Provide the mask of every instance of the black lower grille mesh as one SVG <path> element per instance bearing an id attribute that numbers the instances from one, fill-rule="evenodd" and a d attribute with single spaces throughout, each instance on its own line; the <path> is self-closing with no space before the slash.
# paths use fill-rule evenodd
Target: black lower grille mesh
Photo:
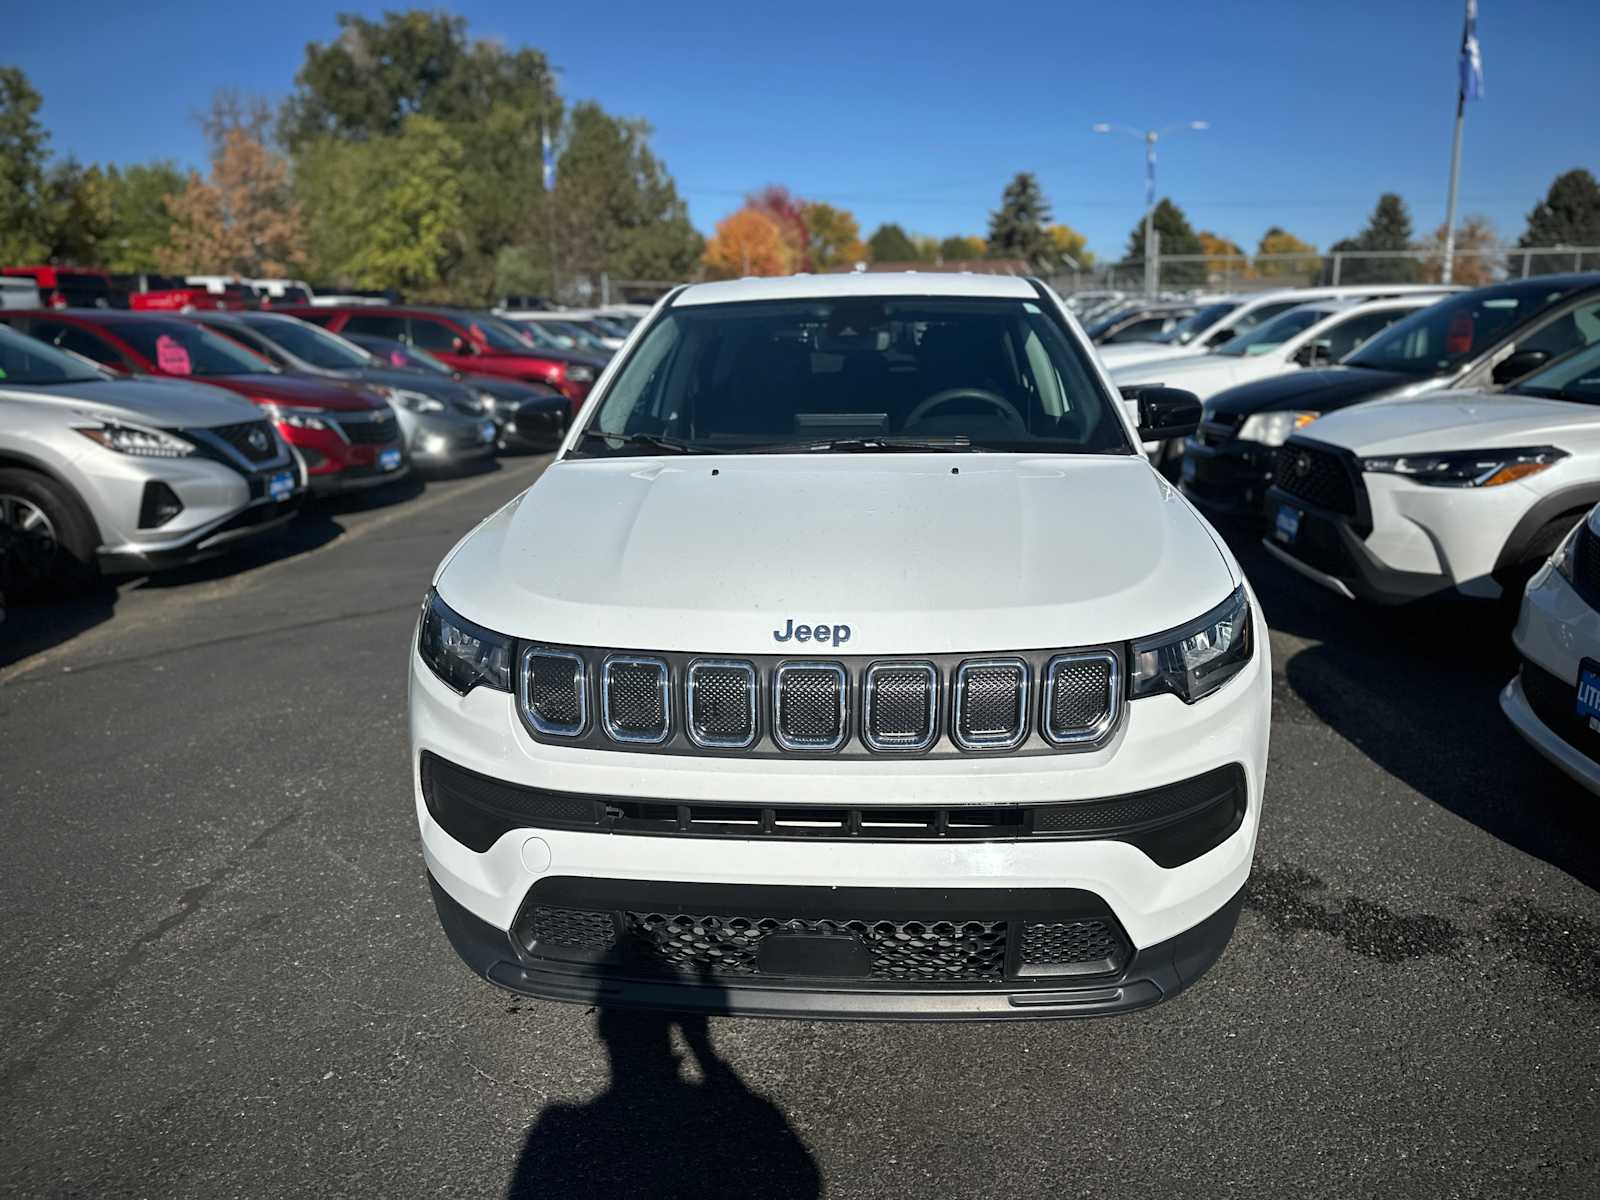
<path id="1" fill-rule="evenodd" d="M 1024 925 L 1019 957 L 1021 974 L 1109 972 L 1122 969 L 1127 957 L 1127 946 L 1114 926 L 1105 919 L 1047 923 L 1031 922 Z"/>
<path id="2" fill-rule="evenodd" d="M 763 939 L 777 933 L 852 936 L 864 945 L 871 958 L 870 978 L 877 980 L 928 981 L 999 980 L 1004 974 L 1007 923 L 1003 921 L 872 921 L 864 919 L 808 920 L 760 916 L 702 915 L 630 911 L 624 914 L 628 932 L 643 942 L 661 964 L 687 972 L 732 975 L 758 975 L 757 958 Z"/>
<path id="3" fill-rule="evenodd" d="M 600 950 L 608 949 L 615 944 L 615 926 L 611 913 L 565 908 L 540 906 L 530 910 L 523 928 L 525 944 L 533 949 L 541 945 Z"/>
<path id="4" fill-rule="evenodd" d="M 1276 486 L 1311 505 L 1348 516 L 1356 516 L 1356 483 L 1349 466 L 1336 454 L 1313 446 L 1290 442 L 1280 448 L 1274 468 Z"/>

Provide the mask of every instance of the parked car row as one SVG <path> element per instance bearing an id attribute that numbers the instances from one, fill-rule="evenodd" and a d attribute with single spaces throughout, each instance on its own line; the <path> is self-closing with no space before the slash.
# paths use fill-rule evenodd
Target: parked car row
<path id="1" fill-rule="evenodd" d="M 295 309 L 319 323 L 275 311 L 190 307 L 183 311 L 141 311 L 123 307 L 9 308 L 0 311 L 0 519 L 7 573 L 0 586 L 16 592 L 45 591 L 104 573 L 144 572 L 206 558 L 283 525 L 307 498 L 383 486 L 415 470 L 455 468 L 511 450 L 546 451 L 558 444 L 601 364 L 582 356 L 551 354 L 485 313 L 363 305 Z M 393 339 L 364 334 L 365 345 L 324 326 L 345 327 L 358 312 L 400 322 Z M 432 356 L 421 344 L 437 330 L 448 330 L 450 363 Z"/>
<path id="2" fill-rule="evenodd" d="M 1272 558 L 1347 600 L 1388 606 L 1450 596 L 1497 603 L 1519 614 L 1513 639 L 1523 663 L 1500 702 L 1516 728 L 1546 757 L 1592 790 L 1600 792 L 1600 272 L 1518 280 L 1443 296 L 1411 292 L 1377 298 L 1331 297 L 1296 305 L 1213 346 L 1201 346 L 1108 366 L 1111 378 L 1127 391 L 1161 385 L 1192 392 L 1204 403 L 1198 427 L 1181 443 L 1180 490 L 1212 519 L 1258 529 Z M 1165 444 L 1146 448 L 1157 463 L 1175 462 Z"/>

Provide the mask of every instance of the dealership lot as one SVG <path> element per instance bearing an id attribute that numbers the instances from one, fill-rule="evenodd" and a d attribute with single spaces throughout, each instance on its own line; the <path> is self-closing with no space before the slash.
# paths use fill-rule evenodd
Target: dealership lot
<path id="1" fill-rule="evenodd" d="M 437 484 L 405 506 L 363 501 L 301 519 L 286 544 L 45 613 L 23 610 L 1 627 L 0 713 L 9 835 L 0 849 L 3 1156 L 0 1188 L 20 1194 L 254 1195 L 295 1193 L 897 1195 L 1262 1194 L 1589 1195 L 1600 1166 L 1600 823 L 1594 801 L 1541 762 L 1502 719 L 1494 694 L 1515 669 L 1508 640 L 1484 612 L 1360 610 L 1297 580 L 1239 537 L 1235 543 L 1274 629 L 1274 735 L 1263 829 L 1249 899 L 1233 944 L 1208 978 L 1167 1006 L 1116 1020 L 1006 1025 L 854 1025 L 609 1015 L 502 995 L 466 973 L 445 942 L 429 903 L 407 779 L 404 712 L 406 642 L 432 568 L 457 537 L 535 478 L 545 459 L 507 459 L 498 471 Z"/>

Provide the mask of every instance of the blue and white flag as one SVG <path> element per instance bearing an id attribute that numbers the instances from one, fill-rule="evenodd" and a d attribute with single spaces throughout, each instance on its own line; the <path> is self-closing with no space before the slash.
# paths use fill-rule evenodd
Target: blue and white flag
<path id="1" fill-rule="evenodd" d="M 1460 94 L 1463 100 L 1476 100 L 1481 98 L 1483 93 L 1483 72 L 1481 50 L 1476 32 L 1477 0 L 1467 0 L 1466 15 L 1460 57 Z"/>
<path id="2" fill-rule="evenodd" d="M 556 169 L 554 155 L 548 130 L 543 129 L 542 137 L 543 186 L 546 191 L 552 190 L 554 185 Z"/>

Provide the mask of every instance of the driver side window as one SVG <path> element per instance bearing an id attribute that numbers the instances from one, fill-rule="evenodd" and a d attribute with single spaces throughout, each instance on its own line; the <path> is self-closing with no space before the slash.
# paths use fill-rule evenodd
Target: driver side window
<path id="1" fill-rule="evenodd" d="M 454 353 L 458 336 L 450 327 L 439 321 L 412 318 L 410 324 L 412 341 L 414 345 L 430 351 L 442 351 L 446 353 Z"/>

